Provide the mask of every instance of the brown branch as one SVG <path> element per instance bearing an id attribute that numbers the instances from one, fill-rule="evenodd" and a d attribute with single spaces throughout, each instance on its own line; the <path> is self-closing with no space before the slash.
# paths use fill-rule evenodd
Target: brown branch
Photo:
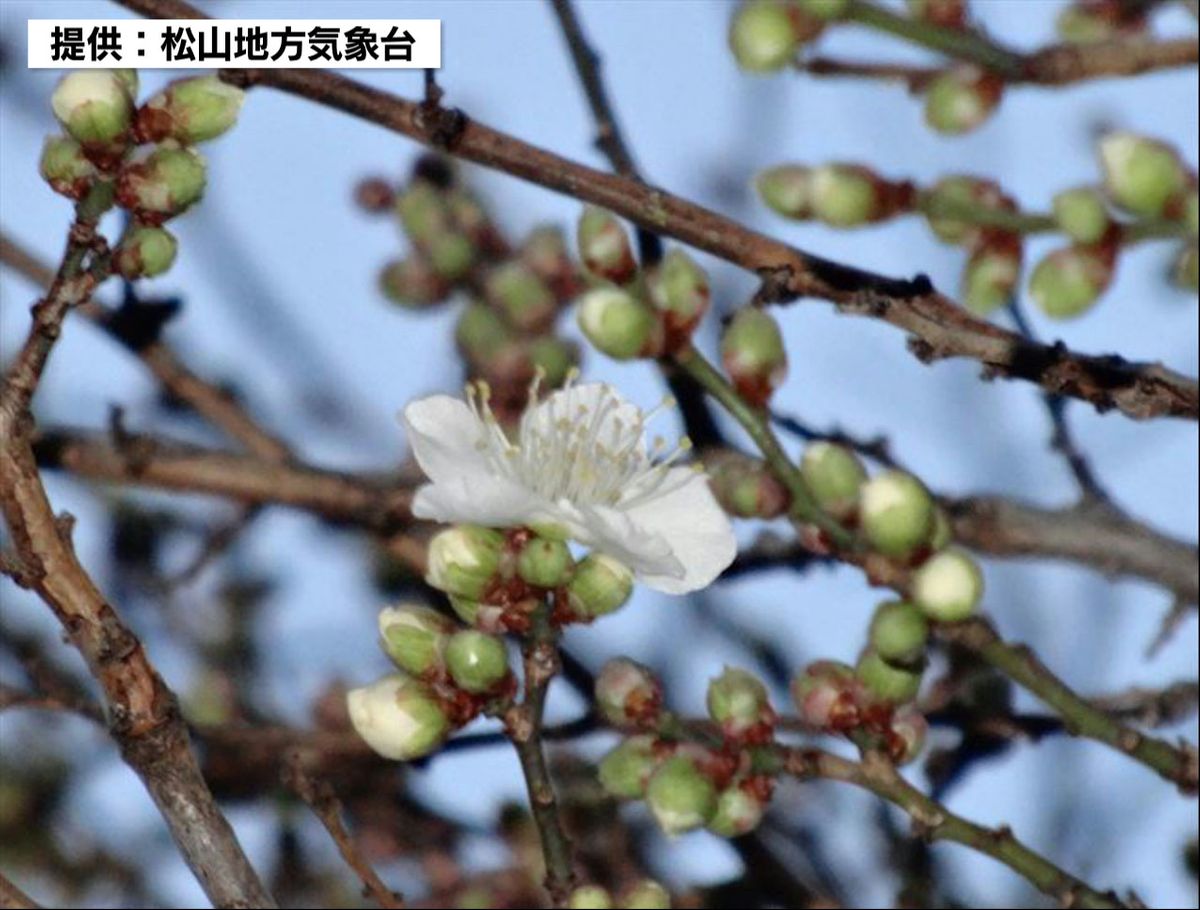
<path id="1" fill-rule="evenodd" d="M 384 884 L 372 867 L 360 854 L 342 820 L 342 805 L 328 783 L 314 779 L 304 765 L 303 759 L 299 753 L 293 753 L 285 765 L 284 779 L 287 786 L 308 805 L 333 840 L 342 858 L 361 880 L 365 890 L 379 906 L 388 910 L 398 910 L 405 906 L 404 901 Z"/>
<path id="2" fill-rule="evenodd" d="M 87 298 L 99 276 L 84 264 L 99 247 L 93 227 L 108 204 L 96 189 L 79 204 L 65 254 L 46 297 L 36 306 L 30 335 L 7 372 L 0 398 L 0 502 L 13 544 L 24 570 L 17 580 L 27 582 L 54 613 L 105 693 L 110 730 L 127 764 L 139 775 L 163 816 L 180 851 L 206 893 L 217 906 L 274 907 L 274 902 L 261 884 L 202 777 L 177 710 L 175 697 L 153 667 L 137 637 L 127 628 L 79 562 L 70 539 L 71 520 L 56 517 L 39 476 L 32 449 L 32 418 L 28 406 L 69 310 Z"/>
<path id="3" fill-rule="evenodd" d="M 38 910 L 41 906 L 0 872 L 0 908 L 7 910 Z"/>
<path id="4" fill-rule="evenodd" d="M 842 312 L 884 320 L 913 335 L 909 348 L 925 362 L 957 356 L 980 360 L 986 376 L 1029 380 L 1050 391 L 1090 402 L 1101 411 L 1117 409 L 1136 419 L 1166 416 L 1200 420 L 1200 388 L 1194 380 L 1158 364 L 1130 362 L 1116 355 L 1098 356 L 1074 353 L 1061 344 L 1040 345 L 972 316 L 935 289 L 924 275 L 911 280 L 893 279 L 826 260 L 770 238 L 707 209 L 639 181 L 586 167 L 449 111 L 435 118 L 419 104 L 324 70 L 222 70 L 223 78 L 245 87 L 265 85 L 332 107 L 458 156 L 610 210 L 657 234 L 666 235 L 762 275 L 779 302 L 805 296 L 829 300 Z M 123 5 L 145 15 L 163 18 L 205 18 L 183 0 L 121 0 Z"/>

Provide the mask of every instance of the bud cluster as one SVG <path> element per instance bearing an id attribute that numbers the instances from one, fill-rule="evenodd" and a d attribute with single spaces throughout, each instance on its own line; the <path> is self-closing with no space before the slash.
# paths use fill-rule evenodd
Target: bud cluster
<path id="1" fill-rule="evenodd" d="M 730 23 L 728 38 L 730 48 L 739 67 L 751 73 L 773 72 L 786 67 L 796 56 L 801 47 L 819 37 L 828 22 L 840 16 L 848 6 L 848 0 L 748 0 L 737 7 Z"/>
<path id="2" fill-rule="evenodd" d="M 625 890 L 616 900 L 606 888 L 595 885 L 586 885 L 575 888 L 569 896 L 566 906 L 572 910 L 609 910 L 613 908 L 647 908 L 651 910 L 668 910 L 671 906 L 671 898 L 669 892 L 655 880 L 643 879 Z"/>
<path id="3" fill-rule="evenodd" d="M 755 182 L 758 193 L 766 204 L 778 213 L 793 220 L 817 220 L 836 228 L 852 228 L 887 220 L 910 209 L 914 202 L 914 191 L 911 183 L 904 181 L 889 181 L 862 164 L 835 162 L 813 167 L 800 164 L 784 164 L 767 169 L 758 175 Z"/>
<path id="4" fill-rule="evenodd" d="M 639 268 L 628 231 L 614 215 L 601 208 L 588 205 L 580 216 L 577 233 L 578 251 L 590 286 L 577 300 L 576 316 L 581 331 L 598 350 L 616 360 L 657 357 L 676 350 L 688 342 L 710 306 L 710 288 L 707 274 L 684 250 L 674 248 L 660 262 Z"/>
<path id="5" fill-rule="evenodd" d="M 185 211 L 203 196 L 207 180 L 205 158 L 191 146 L 220 136 L 235 124 L 245 93 L 211 75 L 173 81 L 138 108 L 137 99 L 139 83 L 136 69 L 74 71 L 63 78 L 54 91 L 50 105 L 65 134 L 46 138 L 39 165 L 40 173 L 54 191 L 73 199 L 81 199 L 98 181 L 114 185 L 116 203 L 133 215 L 130 225 L 113 256 L 113 269 L 127 279 L 156 276 L 169 269 L 176 255 L 177 241 L 161 224 Z"/>
<path id="6" fill-rule="evenodd" d="M 588 622 L 621 608 L 633 593 L 633 574 L 627 567 L 611 557 L 594 551 L 577 560 L 564 540 L 551 529 L 536 530 L 523 528 L 501 530 L 461 524 L 438 533 L 430 542 L 426 580 L 430 585 L 446 593 L 456 614 L 466 623 L 488 633 L 528 631 L 533 611 L 550 596 L 554 605 L 552 620 L 557 623 Z"/>

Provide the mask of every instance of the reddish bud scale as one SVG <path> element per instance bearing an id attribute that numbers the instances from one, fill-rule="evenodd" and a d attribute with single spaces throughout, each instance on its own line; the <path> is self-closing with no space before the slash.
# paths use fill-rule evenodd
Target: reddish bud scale
<path id="1" fill-rule="evenodd" d="M 962 29 L 967 26 L 967 6 L 965 0 L 925 0 L 916 4 L 910 1 L 910 10 L 914 16 L 933 25 L 945 28 Z"/>
<path id="2" fill-rule="evenodd" d="M 395 192 L 391 185 L 384 179 L 380 177 L 368 177 L 359 181 L 354 190 L 354 201 L 361 210 L 373 214 L 384 214 L 390 212 L 395 204 Z"/>
<path id="3" fill-rule="evenodd" d="M 759 722 L 744 730 L 733 732 L 723 726 L 722 734 L 731 745 L 763 745 L 773 741 L 778 717 L 774 709 L 766 708 L 762 717 Z"/>
<path id="4" fill-rule="evenodd" d="M 801 44 L 810 42 L 819 37 L 826 27 L 826 21 L 806 11 L 801 3 L 790 3 L 786 5 L 797 43 Z"/>

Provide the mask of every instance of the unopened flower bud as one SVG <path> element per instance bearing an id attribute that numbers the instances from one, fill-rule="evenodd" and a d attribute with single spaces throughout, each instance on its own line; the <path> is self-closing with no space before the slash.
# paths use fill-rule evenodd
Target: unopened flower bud
<path id="1" fill-rule="evenodd" d="M 1099 153 L 1104 176 L 1104 186 L 1111 198 L 1120 206 L 1137 215 L 1150 218 L 1166 216 L 1172 203 L 1180 204 L 1182 195 L 1188 190 L 1188 173 L 1176 151 L 1168 145 L 1128 132 L 1118 131 L 1107 134 L 1099 143 Z"/>
<path id="2" fill-rule="evenodd" d="M 729 838 L 742 836 L 757 828 L 766 812 L 767 805 L 753 789 L 734 784 L 721 791 L 718 797 L 716 810 L 707 827 L 711 831 L 719 836 Z"/>
<path id="3" fill-rule="evenodd" d="M 839 520 L 846 520 L 857 510 L 861 488 L 867 477 L 866 471 L 857 456 L 845 447 L 825 441 L 817 441 L 807 446 L 801 460 L 801 473 L 809 491 L 823 511 Z"/>
<path id="4" fill-rule="evenodd" d="M 912 664 L 920 660 L 924 653 L 929 633 L 927 620 L 921 610 L 913 604 L 901 601 L 890 601 L 881 604 L 876 610 L 870 626 L 869 639 L 871 648 L 884 659 L 903 664 Z"/>
<path id="5" fill-rule="evenodd" d="M 872 548 L 886 556 L 897 558 L 906 557 L 928 540 L 932 528 L 934 505 L 932 498 L 922 483 L 910 474 L 896 470 L 888 470 L 867 481 L 861 489 L 859 514 L 862 529 Z"/>
<path id="6" fill-rule="evenodd" d="M 450 186 L 445 195 L 445 201 L 450 218 L 457 233 L 464 235 L 474 247 L 487 253 L 498 255 L 507 255 L 509 251 L 507 243 L 494 224 L 487 210 L 476 196 L 463 186 Z"/>
<path id="7" fill-rule="evenodd" d="M 211 75 L 181 79 L 171 82 L 161 91 L 148 100 L 137 113 L 135 129 L 138 139 L 143 142 L 160 142 L 165 139 L 171 139 L 183 144 L 192 144 L 213 139 L 228 131 L 236 122 L 245 94 L 243 90 L 225 82 L 216 76 Z"/>
<path id="8" fill-rule="evenodd" d="M 46 137 L 39 165 L 39 172 L 55 192 L 76 200 L 84 196 L 98 175 L 98 170 L 86 156 L 79 142 L 68 136 L 59 135 Z"/>
<path id="9" fill-rule="evenodd" d="M 676 338 L 688 338 L 708 310 L 710 299 L 710 289 L 707 274 L 684 250 L 676 248 L 670 251 L 652 274 L 649 285 L 651 299 L 655 307 L 662 315 L 667 333 Z"/>
<path id="10" fill-rule="evenodd" d="M 396 198 L 395 206 L 404 230 L 411 240 L 419 244 L 428 245 L 441 235 L 454 233 L 449 210 L 443 190 L 429 180 L 415 179 Z"/>
<path id="11" fill-rule="evenodd" d="M 450 732 L 451 724 L 444 710 L 433 694 L 424 684 L 401 672 L 384 677 L 369 686 L 350 690 L 346 697 L 349 716 L 356 731 L 369 746 L 385 758 L 396 760 L 409 760 L 427 755 L 439 746 Z"/>
<path id="12" fill-rule="evenodd" d="M 1114 273 L 1114 253 L 1096 247 L 1070 246 L 1050 253 L 1037 264 L 1029 280 L 1029 291 L 1036 304 L 1048 316 L 1060 319 L 1072 318 L 1090 310 L 1110 284 Z"/>
<path id="13" fill-rule="evenodd" d="M 615 612 L 629 600 L 633 589 L 633 573 L 628 567 L 611 557 L 601 553 L 591 553 L 578 563 L 567 587 L 567 592 L 571 610 L 580 617 L 593 618 Z"/>
<path id="14" fill-rule="evenodd" d="M 945 510 L 935 505 L 933 526 L 930 535 L 928 545 L 930 550 L 935 553 L 942 550 L 953 541 L 953 529 Z"/>
<path id="15" fill-rule="evenodd" d="M 133 68 L 118 68 L 111 71 L 121 82 L 132 100 L 136 102 L 139 91 L 139 75 L 137 70 Z"/>
<path id="16" fill-rule="evenodd" d="M 206 186 L 206 166 L 204 158 L 194 149 L 164 146 L 158 148 L 142 161 L 129 164 L 122 169 L 118 179 L 117 200 L 121 206 L 135 213 L 144 220 L 160 222 L 182 213 L 201 198 Z"/>
<path id="17" fill-rule="evenodd" d="M 496 632 L 503 630 L 503 618 L 505 611 L 505 606 L 497 604 L 486 604 L 478 601 L 451 595 L 449 599 L 454 612 L 464 623 L 485 631 Z"/>
<path id="18" fill-rule="evenodd" d="M 1110 226 L 1111 220 L 1102 195 L 1095 188 L 1085 186 L 1061 191 L 1053 197 L 1053 210 L 1056 221 L 1061 230 L 1077 243 L 1090 244 L 1097 242 L 1104 236 Z"/>
<path id="19" fill-rule="evenodd" d="M 717 805 L 716 789 L 711 779 L 701 771 L 690 757 L 677 755 L 666 760 L 653 774 L 647 786 L 646 802 L 661 830 L 671 837 L 703 827 L 714 817 Z"/>
<path id="20" fill-rule="evenodd" d="M 756 729 L 769 728 L 774 724 L 775 715 L 770 705 L 768 693 L 763 683 L 751 674 L 741 669 L 726 667 L 720 676 L 710 681 L 707 692 L 706 703 L 710 717 L 719 725 L 726 736 L 733 738 L 741 737 Z"/>
<path id="21" fill-rule="evenodd" d="M 789 164 L 774 167 L 763 171 L 756 177 L 755 185 L 760 196 L 769 207 L 783 216 L 798 220 L 806 220 L 813 217 L 812 204 L 812 169 L 806 166 Z"/>
<path id="22" fill-rule="evenodd" d="M 1004 83 L 995 75 L 973 66 L 955 66 L 939 74 L 927 88 L 925 96 L 925 120 L 932 129 L 945 134 L 958 135 L 974 130 L 988 118 L 1000 102 Z"/>
<path id="23" fill-rule="evenodd" d="M 1193 242 L 1182 244 L 1173 262 L 1170 274 L 1171 281 L 1180 288 L 1195 293 L 1200 287 L 1200 270 L 1198 260 L 1198 251 L 1197 242 Z"/>
<path id="24" fill-rule="evenodd" d="M 473 525 L 459 525 L 441 532 L 433 538 L 429 545 L 427 582 L 434 587 L 447 593 L 478 601 L 496 574 L 504 547 L 504 536 L 495 530 Z"/>
<path id="25" fill-rule="evenodd" d="M 69 134 L 87 149 L 102 149 L 122 144 L 133 120 L 134 106 L 126 78 L 110 70 L 77 70 L 63 77 L 52 95 L 51 104 L 55 116 Z"/>
<path id="26" fill-rule="evenodd" d="M 611 896 L 607 890 L 597 885 L 586 885 L 575 888 L 569 896 L 567 906 L 571 910 L 609 910 L 614 906 Z"/>
<path id="27" fill-rule="evenodd" d="M 643 879 L 622 895 L 620 903 L 621 910 L 668 910 L 671 906 L 671 900 L 669 892 L 659 883 L 650 879 Z"/>
<path id="28" fill-rule="evenodd" d="M 577 230 L 577 240 L 581 261 L 591 274 L 617 284 L 623 284 L 632 279 L 637 270 L 628 233 L 618 219 L 608 211 L 594 206 L 587 206 L 580 217 Z"/>
<path id="29" fill-rule="evenodd" d="M 799 41 L 792 10 L 782 0 L 750 0 L 736 10 L 730 24 L 729 45 L 739 66 L 746 71 L 759 73 L 778 70 L 788 64 L 795 54 Z"/>
<path id="30" fill-rule="evenodd" d="M 603 757 L 598 766 L 598 778 L 606 792 L 619 799 L 641 799 L 644 795 L 648 781 L 661 762 L 656 750 L 656 741 L 651 735 L 637 735 L 625 739 Z"/>
<path id="31" fill-rule="evenodd" d="M 1019 282 L 1023 255 L 1021 239 L 1015 234 L 1000 232 L 991 232 L 983 235 L 987 240 L 980 242 L 972 252 L 964 268 L 961 283 L 962 303 L 971 311 L 980 315 L 986 315 L 1006 305 L 1012 300 Z"/>
<path id="32" fill-rule="evenodd" d="M 528 266 L 518 259 L 512 259 L 490 271 L 485 280 L 485 293 L 489 301 L 500 310 L 512 325 L 523 331 L 534 333 L 542 331 L 552 323 L 557 313 L 557 305 L 554 296 L 544 281 Z"/>
<path id="33" fill-rule="evenodd" d="M 406 309 L 423 309 L 446 301 L 452 286 L 432 268 L 428 260 L 417 252 L 406 258 L 389 262 L 380 273 L 379 280 L 380 287 L 387 298 Z"/>
<path id="34" fill-rule="evenodd" d="M 595 694 L 597 707 L 605 720 L 614 726 L 624 728 L 641 726 L 653 720 L 661 709 L 662 701 L 661 685 L 650 669 L 641 664 L 627 658 L 618 658 L 607 661 L 595 681 Z"/>
<path id="35" fill-rule="evenodd" d="M 966 0 L 906 0 L 910 17 L 920 20 L 945 28 L 963 28 L 966 24 Z"/>
<path id="36" fill-rule="evenodd" d="M 1145 13 L 1120 0 L 1078 0 L 1062 10 L 1056 21 L 1056 27 L 1060 38 L 1066 43 L 1083 45 L 1102 43 L 1120 39 L 1124 36 L 1134 35 L 1145 30 L 1146 20 Z"/>
<path id="37" fill-rule="evenodd" d="M 477 364 L 483 362 L 489 354 L 512 338 L 512 332 L 501 316 L 492 308 L 480 301 L 472 301 L 462 310 L 455 328 L 456 343 L 467 358 Z"/>
<path id="38" fill-rule="evenodd" d="M 456 632 L 448 639 L 445 649 L 446 666 L 453 681 L 460 688 L 468 692 L 478 694 L 493 690 L 509 674 L 508 655 L 503 639 L 497 636 L 471 629 Z"/>
<path id="39" fill-rule="evenodd" d="M 733 317 L 726 328 L 721 340 L 721 355 L 725 369 L 738 393 L 751 405 L 757 407 L 764 407 L 774 392 L 783 382 L 787 374 L 787 354 L 777 321 L 768 313 L 756 307 L 742 307 Z"/>
<path id="40" fill-rule="evenodd" d="M 563 541 L 545 537 L 533 537 L 523 546 L 517 558 L 516 567 L 518 575 L 527 583 L 536 587 L 551 589 L 567 583 L 575 564 L 567 544 Z"/>
<path id="41" fill-rule="evenodd" d="M 139 278 L 157 276 L 167 271 L 174 261 L 177 250 L 177 242 L 174 236 L 161 227 L 137 226 L 126 232 L 113 256 L 112 262 L 114 270 L 123 277 L 131 280 Z"/>
<path id="42" fill-rule="evenodd" d="M 542 371 L 544 384 L 549 388 L 557 388 L 563 384 L 571 370 L 576 367 L 579 361 L 579 351 L 577 345 L 554 336 L 540 336 L 528 341 L 528 355 L 534 368 Z"/>
<path id="43" fill-rule="evenodd" d="M 960 213 L 971 212 L 980 209 L 992 209 L 1002 211 L 1011 211 L 1015 209 L 1015 205 L 994 182 L 964 175 L 955 175 L 943 178 L 920 196 L 920 209 L 927 219 L 931 229 L 943 243 L 958 244 L 972 242 L 984 229 L 968 220 L 964 220 Z"/>
<path id="44" fill-rule="evenodd" d="M 443 667 L 446 643 L 457 627 L 449 618 L 426 606 L 406 603 L 396 607 L 385 608 L 379 613 L 378 626 L 383 650 L 397 667 L 415 676 L 427 676 L 435 673 Z"/>
<path id="45" fill-rule="evenodd" d="M 824 660 L 809 664 L 804 671 L 795 676 L 791 684 L 791 693 L 801 719 L 806 723 L 821 729 L 846 728 L 857 724 L 858 716 L 857 692 L 858 684 L 853 668 L 844 663 Z"/>
<path id="46" fill-rule="evenodd" d="M 856 227 L 879 220 L 891 214 L 885 203 L 883 182 L 870 170 L 859 165 L 834 163 L 815 168 L 811 173 L 810 199 L 813 215 L 818 219 L 833 227 L 844 228 Z"/>
<path id="47" fill-rule="evenodd" d="M 882 702 L 890 704 L 899 704 L 908 702 L 915 698 L 919 690 L 922 675 L 920 669 L 896 665 L 885 660 L 873 650 L 867 650 L 860 659 L 856 667 L 856 675 L 869 695 Z"/>
<path id="48" fill-rule="evenodd" d="M 897 765 L 906 764 L 916 759 L 923 750 L 928 732 L 928 723 L 925 717 L 913 707 L 906 707 L 896 711 L 891 720 L 887 745 L 890 756 Z"/>
<path id="49" fill-rule="evenodd" d="M 972 614 L 982 599 L 984 588 L 984 579 L 979 567 L 973 559 L 960 549 L 950 548 L 934 555 L 913 573 L 911 581 L 911 596 L 914 603 L 933 621 L 952 622 L 965 619 Z"/>
<path id="50" fill-rule="evenodd" d="M 477 251 L 475 246 L 465 234 L 453 230 L 434 235 L 424 246 L 430 265 L 435 272 L 444 279 L 451 282 L 456 281 L 464 277 L 475 263 Z"/>
<path id="51" fill-rule="evenodd" d="M 788 491 L 763 461 L 735 453 L 730 452 L 705 458 L 710 487 L 718 502 L 725 511 L 737 517 L 770 519 L 782 515 L 789 507 L 791 498 Z"/>
<path id="52" fill-rule="evenodd" d="M 652 310 L 626 291 L 613 287 L 597 287 L 585 293 L 577 303 L 577 321 L 584 334 L 598 350 L 617 360 L 624 360 L 657 355 L 662 339 L 662 329 Z"/>
<path id="53" fill-rule="evenodd" d="M 532 230 L 521 247 L 520 254 L 521 260 L 554 289 L 560 287 L 564 279 L 570 279 L 574 276 L 575 267 L 568 253 L 567 244 L 562 231 L 557 225 L 543 225 Z"/>

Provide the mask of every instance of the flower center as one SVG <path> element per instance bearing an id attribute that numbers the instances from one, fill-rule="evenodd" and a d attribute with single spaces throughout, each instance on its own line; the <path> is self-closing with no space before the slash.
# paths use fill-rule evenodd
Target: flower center
<path id="1" fill-rule="evenodd" d="M 692 446 L 685 436 L 674 450 L 664 454 L 665 442 L 659 437 L 648 455 L 645 448 L 645 427 L 654 417 L 675 405 L 669 398 L 647 413 L 629 405 L 607 384 L 598 384 L 599 394 L 586 393 L 573 383 L 579 374 L 572 372 L 563 387 L 539 403 L 540 372 L 531 384 L 527 403 L 515 431 L 515 441 L 503 430 L 490 408 L 490 388 L 482 381 L 466 386 L 466 401 L 483 428 L 477 449 L 484 454 L 495 473 L 508 478 L 551 502 L 565 499 L 575 504 L 632 507 L 671 493 L 690 478 L 668 480 L 670 466 Z"/>

